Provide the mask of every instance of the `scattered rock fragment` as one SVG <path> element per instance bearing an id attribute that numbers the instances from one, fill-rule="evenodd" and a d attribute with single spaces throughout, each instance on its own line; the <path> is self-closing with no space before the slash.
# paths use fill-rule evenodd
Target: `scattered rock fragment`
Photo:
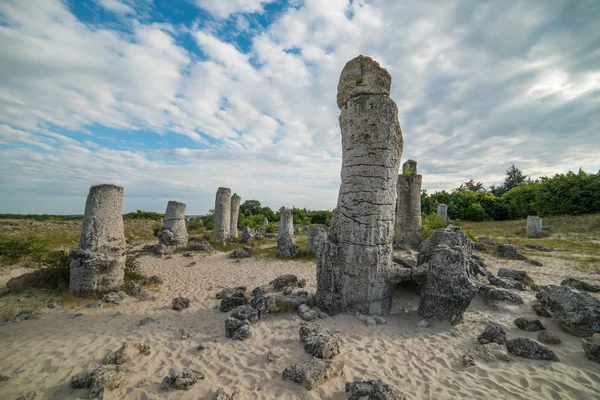
<path id="1" fill-rule="evenodd" d="M 113 292 L 105 294 L 102 298 L 103 303 L 121 304 L 127 297 L 126 293 L 122 291 L 117 291 L 119 292 Z"/>
<path id="2" fill-rule="evenodd" d="M 503 345 L 506 340 L 506 332 L 502 326 L 495 324 L 489 324 L 484 330 L 477 338 L 477 339 L 480 344 L 484 344 L 495 343 Z"/>
<path id="3" fill-rule="evenodd" d="M 88 304 L 87 307 L 90 308 L 99 308 L 101 307 L 103 303 L 102 300 L 98 300 Z"/>
<path id="4" fill-rule="evenodd" d="M 490 274 L 487 276 L 488 282 L 492 285 L 506 289 L 514 289 L 524 291 L 528 290 L 527 286 L 520 282 L 509 279 L 503 279 Z"/>
<path id="5" fill-rule="evenodd" d="M 242 305 L 232 310 L 231 317 L 242 321 L 247 320 L 251 323 L 257 321 L 259 317 L 258 311 L 250 305 Z"/>
<path id="6" fill-rule="evenodd" d="M 600 363 L 600 334 L 595 333 L 592 337 L 586 338 L 582 338 L 582 346 L 587 357 L 591 360 L 596 361 Z"/>
<path id="7" fill-rule="evenodd" d="M 267 355 L 267 359 L 270 361 L 275 361 L 281 358 L 285 355 L 286 351 L 282 349 L 277 347 L 270 350 L 269 351 Z"/>
<path id="8" fill-rule="evenodd" d="M 577 291 L 565 286 L 556 286 L 537 292 L 536 297 L 542 306 L 562 328 L 577 336 L 586 337 L 600 332 L 600 299 L 596 298 L 585 292 Z"/>
<path id="9" fill-rule="evenodd" d="M 181 328 L 179 331 L 179 335 L 181 340 L 186 340 L 194 336 L 194 333 L 191 331 L 185 328 Z"/>
<path id="10" fill-rule="evenodd" d="M 292 287 L 296 287 L 298 283 L 298 276 L 291 274 L 285 274 L 275 278 L 275 279 L 270 282 L 270 285 L 277 291 L 282 291 L 286 287 L 290 286 Z"/>
<path id="11" fill-rule="evenodd" d="M 181 371 L 176 371 L 172 373 L 168 376 L 164 378 L 161 384 L 161 389 L 166 391 L 175 390 L 188 390 L 192 388 L 198 381 L 205 378 L 205 376 L 202 372 L 192 369 L 185 369 Z"/>
<path id="12" fill-rule="evenodd" d="M 518 318 L 514 320 L 515 325 L 520 329 L 524 331 L 530 332 L 534 332 L 541 331 L 546 329 L 540 321 L 536 319 Z"/>
<path id="13" fill-rule="evenodd" d="M 26 320 L 31 320 L 37 318 L 37 314 L 32 311 L 34 310 L 23 310 L 11 318 L 11 322 L 20 322 Z"/>
<path id="14" fill-rule="evenodd" d="M 345 392 L 349 394 L 348 400 L 405 400 L 408 398 L 400 390 L 379 380 L 370 380 L 368 381 L 361 381 L 347 382 L 345 385 Z"/>
<path id="15" fill-rule="evenodd" d="M 140 326 L 147 325 L 152 323 L 156 323 L 159 322 L 155 319 L 150 317 L 146 317 L 146 318 L 141 319 L 139 324 Z"/>
<path id="16" fill-rule="evenodd" d="M 197 250 L 202 251 L 209 253 L 213 251 L 213 250 L 209 242 L 205 241 L 194 241 L 189 244 L 189 248 L 193 250 Z"/>
<path id="17" fill-rule="evenodd" d="M 525 260 L 526 258 L 525 256 L 519 253 L 517 249 L 514 245 L 502 243 L 498 243 L 496 247 L 498 255 L 505 258 L 512 260 Z"/>
<path id="18" fill-rule="evenodd" d="M 522 247 L 527 250 L 533 250 L 543 252 L 551 252 L 554 250 L 548 247 L 536 244 L 525 244 L 527 245 L 523 245 Z"/>
<path id="19" fill-rule="evenodd" d="M 239 397 L 239 390 L 236 388 L 229 388 L 219 387 L 216 394 L 216 399 L 214 400 L 237 400 Z"/>
<path id="20" fill-rule="evenodd" d="M 56 309 L 58 306 L 59 305 L 55 302 L 51 302 L 46 305 L 47 308 L 52 309 Z"/>
<path id="21" fill-rule="evenodd" d="M 377 323 L 375 319 L 370 316 L 360 314 L 358 311 L 355 313 L 355 317 L 360 321 L 368 326 L 373 326 L 377 325 Z"/>
<path id="22" fill-rule="evenodd" d="M 538 316 L 547 318 L 551 317 L 551 316 L 548 312 L 541 304 L 537 303 L 532 305 L 532 308 L 534 311 Z"/>
<path id="23" fill-rule="evenodd" d="M 299 288 L 303 288 L 306 287 L 307 283 L 307 280 L 303 278 L 298 281 L 297 285 Z"/>
<path id="24" fill-rule="evenodd" d="M 532 259 L 526 259 L 525 262 L 531 265 L 537 266 L 541 266 L 540 267 L 544 265 L 542 262 Z"/>
<path id="25" fill-rule="evenodd" d="M 546 330 L 543 330 L 538 332 L 537 336 L 537 340 L 542 343 L 547 344 L 559 344 L 561 343 L 561 339 L 555 334 Z"/>
<path id="26" fill-rule="evenodd" d="M 32 400 L 36 399 L 37 395 L 35 391 L 31 391 L 29 392 L 23 396 L 21 396 L 15 400 Z"/>
<path id="27" fill-rule="evenodd" d="M 575 289 L 588 292 L 596 293 L 600 293 L 600 285 L 588 283 L 579 279 L 573 278 L 566 278 L 561 282 L 561 286 L 566 286 Z"/>
<path id="28" fill-rule="evenodd" d="M 225 325 L 226 337 L 236 340 L 244 341 L 251 337 L 250 323 L 247 319 L 242 321 L 238 319 L 229 317 L 225 321 Z"/>
<path id="29" fill-rule="evenodd" d="M 237 286 L 239 287 L 230 288 L 226 288 L 216 293 L 215 297 L 217 298 L 215 299 L 222 299 L 233 296 L 243 296 L 248 288 L 245 286 Z M 255 295 L 253 290 L 252 296 L 253 295 Z"/>
<path id="30" fill-rule="evenodd" d="M 334 377 L 343 375 L 343 371 L 344 363 L 340 361 L 326 360 L 314 358 L 312 360 L 291 365 L 284 370 L 282 374 L 282 379 L 293 381 L 301 385 L 310 391 L 315 387 Z"/>
<path id="31" fill-rule="evenodd" d="M 221 300 L 219 308 L 221 312 L 228 312 L 240 306 L 246 305 L 247 301 L 243 294 L 235 294 L 231 296 L 224 298 Z"/>
<path id="32" fill-rule="evenodd" d="M 83 313 L 76 313 L 75 315 L 74 313 L 73 319 L 80 317 L 84 315 Z"/>
<path id="33" fill-rule="evenodd" d="M 331 359 L 340 352 L 341 342 L 339 336 L 330 333 L 329 330 L 322 328 L 318 326 L 313 328 L 306 326 L 301 326 L 299 331 L 300 339 L 304 346 L 305 351 L 315 357 L 325 359 Z"/>
<path id="34" fill-rule="evenodd" d="M 148 344 L 125 342 L 118 350 L 111 353 L 104 359 L 104 364 L 122 365 L 131 361 L 139 355 L 150 355 L 150 347 Z"/>
<path id="35" fill-rule="evenodd" d="M 524 303 L 522 297 L 517 294 L 505 289 L 498 288 L 488 285 L 481 285 L 479 292 L 489 303 L 496 305 L 500 303 L 506 303 L 514 305 L 520 305 Z"/>
<path id="36" fill-rule="evenodd" d="M 197 348 L 198 351 L 201 351 L 213 348 L 215 346 L 214 342 L 206 342 L 199 344 Z"/>
<path id="37" fill-rule="evenodd" d="M 132 282 L 127 288 L 126 290 L 126 294 L 132 297 L 142 300 L 146 300 L 150 298 L 150 294 L 149 293 L 143 286 L 136 282 Z"/>
<path id="38" fill-rule="evenodd" d="M 506 341 L 506 347 L 509 352 L 514 355 L 530 359 L 538 360 L 559 361 L 558 356 L 549 348 L 536 340 L 527 338 L 517 338 Z"/>
<path id="39" fill-rule="evenodd" d="M 534 282 L 532 278 L 528 275 L 527 271 L 521 270 L 516 270 L 504 268 L 500 268 L 497 273 L 498 277 L 512 280 L 523 283 L 524 285 L 531 286 Z"/>
<path id="40" fill-rule="evenodd" d="M 122 386 L 126 379 L 125 370 L 122 366 L 108 365 L 101 365 L 91 372 L 86 372 L 73 376 L 70 381 L 70 386 L 74 389 L 90 389 L 89 398 L 103 397 L 105 391 L 113 390 Z"/>
<path id="41" fill-rule="evenodd" d="M 503 344 L 493 343 L 486 344 L 477 344 L 474 349 L 469 349 L 462 357 L 462 363 L 466 366 L 473 366 L 477 360 L 486 362 L 490 362 L 498 360 L 508 362 L 512 361 L 512 359 L 506 350 Z"/>
<path id="42" fill-rule="evenodd" d="M 243 249 L 236 249 L 229 254 L 229 258 L 236 258 L 234 259 L 246 258 L 250 257 L 250 253 L 247 250 Z"/>
<path id="43" fill-rule="evenodd" d="M 172 309 L 178 311 L 180 311 L 184 309 L 189 308 L 190 304 L 190 299 L 182 297 L 177 297 L 172 300 Z"/>
<path id="44" fill-rule="evenodd" d="M 421 320 L 417 325 L 418 328 L 426 328 L 431 326 L 431 323 L 429 321 L 425 320 Z"/>

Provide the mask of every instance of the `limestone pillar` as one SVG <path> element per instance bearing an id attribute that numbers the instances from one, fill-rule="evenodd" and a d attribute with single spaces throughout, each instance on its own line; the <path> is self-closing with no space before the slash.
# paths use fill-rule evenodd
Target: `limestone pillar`
<path id="1" fill-rule="evenodd" d="M 535 236 L 538 232 L 542 231 L 542 218 L 534 216 L 528 216 L 527 218 L 526 235 L 529 236 Z"/>
<path id="2" fill-rule="evenodd" d="M 171 254 L 178 248 L 182 248 L 187 247 L 188 241 L 188 235 L 186 225 L 186 219 L 185 214 L 186 208 L 186 204 L 175 201 L 169 201 L 166 210 L 164 220 L 164 229 L 157 234 L 158 242 L 156 249 L 157 254 Z"/>
<path id="3" fill-rule="evenodd" d="M 393 268 L 391 259 L 395 220 L 398 172 L 403 143 L 396 104 L 389 96 L 391 81 L 389 73 L 369 57 L 360 56 L 347 63 L 342 71 L 338 86 L 338 105 L 341 110 L 339 120 L 342 136 L 342 157 L 341 184 L 335 216 L 332 220 L 330 238 L 321 244 L 317 258 L 317 303 L 321 309 L 331 314 L 342 312 L 355 312 L 384 315 L 390 313 L 394 284 L 388 279 Z"/>
<path id="4" fill-rule="evenodd" d="M 294 240 L 294 233 L 293 216 L 291 212 L 284 207 L 281 207 L 280 212 L 280 221 L 278 237 L 277 241 L 278 245 L 278 257 L 285 258 L 293 258 L 299 256 L 299 249 Z"/>
<path id="5" fill-rule="evenodd" d="M 71 260 L 70 269 L 70 281 L 69 288 L 72 293 L 83 296 L 98 292 L 104 292 L 118 289 L 123 285 L 125 261 L 126 246 L 122 213 L 123 187 L 109 184 L 91 186 L 87 199 L 83 224 L 78 247 L 70 251 Z"/>
<path id="6" fill-rule="evenodd" d="M 442 216 L 444 220 L 447 224 L 448 220 L 448 216 L 447 214 L 448 206 L 444 204 L 439 204 L 437 210 L 437 215 Z"/>
<path id="7" fill-rule="evenodd" d="M 230 224 L 230 237 L 234 238 L 238 238 L 238 223 L 239 211 L 241 199 L 236 193 L 231 198 Z"/>
<path id="8" fill-rule="evenodd" d="M 404 247 L 418 249 L 422 230 L 421 205 L 421 194 L 422 176 L 417 174 L 417 162 L 413 160 L 408 160 L 403 166 L 403 173 L 398 176 L 397 191 L 395 238 L 395 244 Z"/>
<path id="9" fill-rule="evenodd" d="M 223 243 L 230 237 L 231 211 L 231 189 L 222 187 L 217 189 L 214 212 L 214 235 L 216 242 Z"/>
<path id="10" fill-rule="evenodd" d="M 327 234 L 324 228 L 320 226 L 312 226 L 312 225 L 308 227 L 308 233 L 307 254 L 317 254 L 317 251 L 321 243 L 327 240 Z"/>

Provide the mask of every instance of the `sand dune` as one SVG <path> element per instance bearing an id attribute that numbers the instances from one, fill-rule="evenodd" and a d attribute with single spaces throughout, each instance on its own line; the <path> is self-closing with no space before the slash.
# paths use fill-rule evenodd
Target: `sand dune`
<path id="1" fill-rule="evenodd" d="M 579 339 L 563 331 L 549 319 L 542 319 L 547 329 L 559 335 L 563 343 L 552 347 L 563 362 L 556 363 L 515 358 L 512 362 L 479 362 L 476 366 L 464 367 L 461 361 L 462 355 L 476 344 L 476 337 L 490 321 L 506 325 L 509 337 L 526 337 L 535 338 L 536 334 L 518 330 L 512 322 L 515 317 L 536 317 L 530 305 L 535 299 L 534 292 L 524 292 L 525 305 L 497 310 L 478 296 L 465 315 L 464 322 L 454 327 L 439 323 L 427 328 L 418 328 L 417 295 L 403 288 L 397 288 L 394 303 L 394 313 L 387 318 L 387 325 L 368 327 L 349 314 L 318 321 L 321 325 L 340 334 L 344 342 L 342 352 L 336 358 L 345 362 L 344 376 L 333 379 L 311 391 L 280 378 L 283 370 L 288 365 L 311 358 L 303 349 L 297 333 L 301 322 L 290 314 L 275 315 L 253 325 L 253 337 L 244 342 L 231 341 L 224 336 L 224 321 L 229 314 L 218 311 L 215 293 L 225 287 L 244 285 L 251 289 L 285 273 L 293 273 L 308 280 L 308 290 L 315 291 L 315 264 L 302 262 L 250 259 L 234 262 L 221 252 L 208 256 L 195 256 L 196 266 L 188 267 L 190 259 L 177 255 L 168 260 L 143 255 L 140 259 L 144 273 L 162 276 L 164 283 L 155 294 L 155 301 L 139 301 L 129 297 L 123 304 L 95 309 L 67 307 L 44 311 L 39 319 L 17 323 L 6 323 L 0 326 L 0 372 L 13 378 L 0 387 L 0 399 L 14 399 L 30 391 L 36 391 L 39 399 L 72 399 L 84 397 L 87 392 L 69 388 L 69 380 L 72 375 L 97 367 L 108 353 L 118 349 L 125 341 L 146 343 L 151 346 L 151 354 L 140 358 L 128 367 L 128 379 L 126 385 L 105 395 L 107 399 L 194 399 L 215 398 L 218 387 L 237 387 L 242 399 L 345 399 L 344 382 L 358 379 L 380 379 L 396 386 L 412 399 L 597 399 L 600 385 L 600 365 L 585 358 Z M 508 261 L 487 257 L 487 266 L 492 272 L 503 266 L 528 270 L 537 283 L 557 283 L 568 275 L 590 279 L 590 275 L 565 268 L 565 262 L 545 259 L 545 267 L 534 267 L 518 261 Z M 191 367 L 205 372 L 206 378 L 188 391 L 162 392 L 159 385 L 172 369 Z M 191 307 L 178 313 L 170 308 L 172 298 L 180 295 L 191 299 Z M 275 346 L 285 350 L 284 357 L 270 363 L 266 355 Z M 191 339 L 181 340 L 178 333 L 182 327 L 195 333 Z M 139 326 L 139 321 L 146 317 L 156 318 L 159 323 Z M 197 344 L 212 341 L 215 345 L 203 351 L 197 351 Z M 146 379 L 151 383 L 147 386 L 136 388 L 136 384 Z M 84 313 L 82 317 L 72 318 L 76 312 Z M 118 310 L 126 315 L 113 316 Z"/>

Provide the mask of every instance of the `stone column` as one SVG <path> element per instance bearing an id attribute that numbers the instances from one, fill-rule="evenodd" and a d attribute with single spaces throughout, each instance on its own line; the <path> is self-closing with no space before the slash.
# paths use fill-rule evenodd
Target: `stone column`
<path id="1" fill-rule="evenodd" d="M 448 221 L 448 217 L 447 214 L 448 206 L 444 204 L 439 204 L 437 210 L 437 215 L 438 215 L 444 218 L 444 220 L 447 224 Z"/>
<path id="2" fill-rule="evenodd" d="M 413 160 L 408 160 L 403 166 L 403 173 L 398 176 L 397 191 L 395 238 L 395 244 L 402 247 L 418 249 L 420 242 L 420 238 L 422 231 L 421 204 L 421 194 L 422 176 L 417 174 L 417 162 Z"/>
<path id="3" fill-rule="evenodd" d="M 164 220 L 164 229 L 156 234 L 159 242 L 156 248 L 156 253 L 161 254 L 171 254 L 178 248 L 183 248 L 187 246 L 188 242 L 188 235 L 186 225 L 186 219 L 185 214 L 186 208 L 186 204 L 175 201 L 169 201 L 166 210 Z"/>
<path id="4" fill-rule="evenodd" d="M 122 213 L 123 187 L 109 184 L 91 186 L 86 202 L 83 226 L 78 247 L 71 250 L 70 279 L 69 289 L 74 294 L 83 296 L 98 292 L 104 292 L 118 289 L 123 285 L 125 261 L 126 246 Z"/>
<path id="5" fill-rule="evenodd" d="M 217 189 L 214 212 L 214 240 L 220 243 L 225 243 L 230 236 L 231 210 L 231 189 L 222 187 Z"/>
<path id="6" fill-rule="evenodd" d="M 239 211 L 241 199 L 236 193 L 231 198 L 230 224 L 230 237 L 234 238 L 238 238 L 238 226 L 237 228 L 238 223 Z"/>
<path id="7" fill-rule="evenodd" d="M 319 247 L 323 242 L 327 240 L 327 234 L 324 227 L 318 226 L 312 226 L 312 225 L 308 227 L 308 233 L 307 254 L 316 254 Z"/>
<path id="8" fill-rule="evenodd" d="M 528 216 L 527 218 L 526 235 L 529 236 L 535 236 L 538 232 L 542 231 L 542 218 L 541 218 L 534 216 Z"/>
<path id="9" fill-rule="evenodd" d="M 280 212 L 280 223 L 278 237 L 277 241 L 278 245 L 278 257 L 285 258 L 293 258 L 299 256 L 299 249 L 294 240 L 294 233 L 293 216 L 291 212 L 284 207 L 281 207 Z"/>
<path id="10" fill-rule="evenodd" d="M 317 258 L 317 304 L 323 310 L 331 314 L 342 312 L 355 312 L 384 315 L 390 312 L 394 285 L 389 278 L 393 268 L 391 260 L 395 218 L 398 173 L 403 144 L 396 103 L 389 97 L 391 81 L 389 73 L 369 57 L 359 56 L 346 64 L 340 76 L 337 99 L 341 113 L 339 120 L 342 136 L 342 157 L 341 184 L 335 216 L 331 225 L 330 238 L 321 244 Z"/>

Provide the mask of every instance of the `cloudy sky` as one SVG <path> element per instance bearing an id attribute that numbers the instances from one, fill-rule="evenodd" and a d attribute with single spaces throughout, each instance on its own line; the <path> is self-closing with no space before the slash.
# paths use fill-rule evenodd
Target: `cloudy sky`
<path id="1" fill-rule="evenodd" d="M 417 159 L 426 190 L 452 189 L 472 177 L 489 185 L 502 182 L 505 170 L 514 163 L 532 177 L 580 169 L 596 173 L 600 168 L 600 0 L 493 1 L 477 0 L 414 1 L 399 0 L 1 0 L 0 11 L 0 213 L 81 213 L 90 184 L 115 183 L 125 187 L 124 212 L 142 209 L 163 212 L 168 198 L 187 202 L 189 215 L 204 213 L 213 207 L 217 187 L 229 187 L 244 199 L 256 199 L 276 209 L 282 205 L 323 209 L 336 206 L 341 160 L 341 137 L 337 122 L 336 87 L 343 64 L 361 53 L 377 59 L 392 75 L 392 98 L 397 102 L 405 144 L 402 159 Z"/>

